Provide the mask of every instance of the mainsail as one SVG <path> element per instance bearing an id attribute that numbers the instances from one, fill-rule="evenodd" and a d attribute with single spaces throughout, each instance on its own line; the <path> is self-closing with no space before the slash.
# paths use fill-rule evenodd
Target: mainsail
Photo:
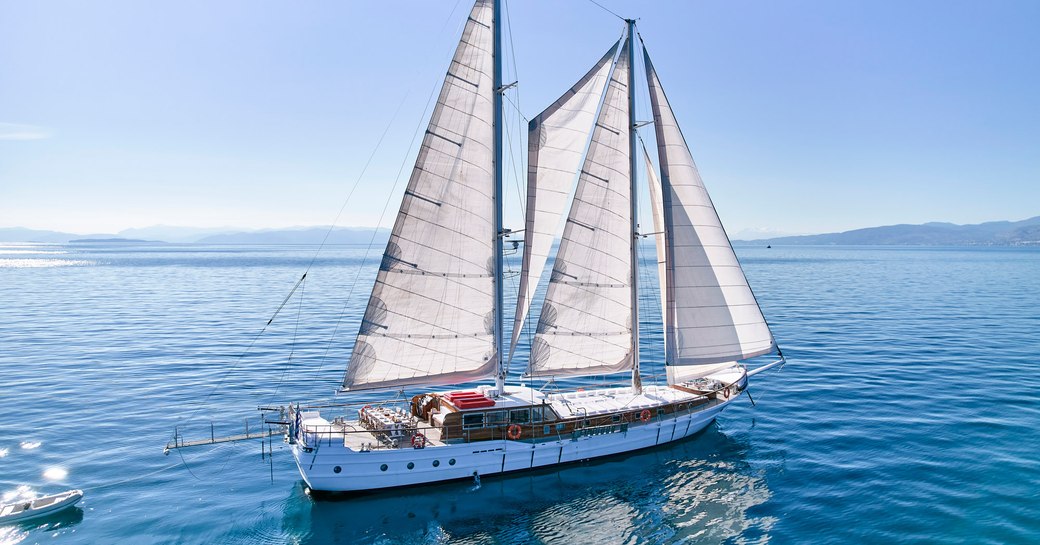
<path id="1" fill-rule="evenodd" d="M 626 42 L 612 72 L 579 179 L 553 269 L 532 347 L 531 358 L 527 373 L 531 376 L 587 375 L 618 372 L 631 368 L 632 327 L 631 320 L 631 246 L 634 242 L 630 214 L 629 131 L 629 111 L 627 73 L 630 60 Z"/>
<path id="2" fill-rule="evenodd" d="M 650 192 L 662 201 L 653 207 L 663 215 L 665 277 L 661 287 L 664 292 L 664 321 L 666 341 L 666 363 L 671 366 L 704 365 L 705 371 L 719 364 L 748 358 L 772 352 L 776 345 L 706 190 L 645 48 L 644 58 L 653 112 L 661 171 L 660 190 Z M 669 375 L 691 377 L 691 373 L 678 370 Z"/>
<path id="3" fill-rule="evenodd" d="M 524 239 L 524 250 L 517 306 L 509 358 L 513 355 L 538 284 L 570 195 L 606 85 L 619 42 L 612 47 L 583 77 L 554 103 L 529 123 L 529 152 L 527 213 Z"/>
<path id="4" fill-rule="evenodd" d="M 469 16 L 434 109 L 388 243 L 343 382 L 344 389 L 369 389 L 414 384 L 442 384 L 457 383 L 495 375 L 496 367 L 494 340 L 494 242 L 497 235 L 494 223 L 493 134 L 493 1 L 478 0 Z"/>

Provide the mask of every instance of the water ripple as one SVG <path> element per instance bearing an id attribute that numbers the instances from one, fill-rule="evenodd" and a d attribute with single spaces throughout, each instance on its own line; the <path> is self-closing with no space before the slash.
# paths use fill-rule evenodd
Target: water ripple
<path id="1" fill-rule="evenodd" d="M 187 435 L 223 434 L 258 425 L 256 405 L 326 397 L 338 386 L 377 266 L 360 248 L 335 248 L 323 253 L 308 276 L 303 305 L 280 317 L 247 353 L 246 349 L 313 256 L 313 247 L 86 246 L 16 245 L 17 258 L 0 258 L 0 369 L 6 399 L 18 400 L 17 413 L 0 422 L 0 490 L 6 500 L 73 486 L 88 491 L 81 511 L 43 525 L 0 529 L 0 544 L 59 534 L 62 542 L 221 543 L 834 543 L 926 541 L 1000 543 L 1040 541 L 1040 462 L 1034 448 L 1040 441 L 1040 378 L 1034 358 L 1040 351 L 1040 251 L 1027 249 L 829 248 L 737 248 L 746 271 L 790 364 L 782 371 L 757 375 L 750 388 L 758 407 L 742 400 L 722 414 L 717 424 L 689 442 L 556 470 L 485 479 L 478 491 L 465 482 L 347 499 L 314 498 L 305 494 L 284 445 L 274 441 L 274 466 L 260 460 L 258 444 L 241 444 L 162 457 L 161 450 L 176 426 Z M 660 375 L 660 320 L 647 310 L 642 348 L 647 374 Z M 69 471 L 59 484 L 44 477 L 51 467 Z M 48 263 L 30 268 L 9 265 L 20 260 Z M 526 335 L 513 370 L 525 362 Z M 650 296 L 643 309 L 656 309 Z"/>

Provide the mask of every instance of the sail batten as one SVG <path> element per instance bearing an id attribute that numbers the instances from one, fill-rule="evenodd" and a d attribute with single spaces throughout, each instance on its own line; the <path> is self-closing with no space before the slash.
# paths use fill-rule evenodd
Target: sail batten
<path id="1" fill-rule="evenodd" d="M 620 40 L 575 84 L 554 103 L 533 119 L 529 125 L 529 138 L 528 197 L 523 260 L 510 354 L 511 359 L 517 345 L 541 275 L 558 232 L 582 157 L 587 147 L 597 111 L 602 101 L 613 60 Z"/>
<path id="2" fill-rule="evenodd" d="M 448 384 L 489 377 L 496 372 L 493 326 L 495 277 L 493 267 L 495 228 L 492 220 L 494 211 L 493 114 L 493 8 L 491 0 L 476 1 L 446 75 L 406 189 L 346 371 L 342 387 L 350 390 L 394 387 L 411 384 Z"/>
<path id="3" fill-rule="evenodd" d="M 625 371 L 632 368 L 631 277 L 631 246 L 634 242 L 631 229 L 629 154 L 629 115 L 628 86 L 624 84 L 630 60 L 626 41 L 611 71 L 605 94 L 592 130 L 592 136 L 583 164 L 578 170 L 578 181 L 550 279 L 532 347 L 527 376 L 556 376 L 605 374 Z"/>
<path id="4" fill-rule="evenodd" d="M 651 175 L 651 192 L 655 213 L 660 215 L 665 236 L 657 238 L 665 250 L 660 253 L 663 307 L 666 344 L 666 363 L 670 366 L 710 366 L 746 359 L 774 351 L 776 345 L 697 169 L 645 47 L 644 58 L 653 112 L 661 174 L 660 179 Z M 695 369 L 670 372 L 668 378 L 693 376 Z"/>

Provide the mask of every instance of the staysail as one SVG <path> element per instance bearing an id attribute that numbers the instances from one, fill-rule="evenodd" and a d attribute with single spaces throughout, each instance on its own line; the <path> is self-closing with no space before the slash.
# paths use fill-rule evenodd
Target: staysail
<path id="1" fill-rule="evenodd" d="M 661 172 L 659 198 L 665 229 L 665 280 L 662 284 L 665 302 L 666 363 L 671 366 L 705 365 L 704 369 L 723 363 L 749 358 L 775 351 L 776 344 L 746 279 L 699 174 L 649 57 L 644 47 L 644 58 L 653 111 Z M 679 372 L 676 376 L 690 374 Z"/>
<path id="2" fill-rule="evenodd" d="M 548 287 L 532 347 L 528 376 L 586 375 L 619 372 L 631 368 L 632 327 L 631 320 L 631 246 L 634 242 L 630 215 L 629 124 L 627 72 L 630 61 L 626 42 L 612 72 L 581 171 Z"/>
<path id="3" fill-rule="evenodd" d="M 441 90 L 401 204 L 343 381 L 344 390 L 393 387 L 410 384 L 449 384 L 493 376 L 496 371 L 494 340 L 494 242 L 493 115 L 493 1 L 478 0 L 472 9 Z"/>
<path id="4" fill-rule="evenodd" d="M 602 100 L 611 67 L 619 43 L 613 46 L 582 78 L 554 103 L 529 123 L 529 152 L 527 213 L 524 237 L 524 251 L 517 305 L 509 357 L 513 355 L 540 278 L 562 218 L 595 120 L 597 110 Z"/>

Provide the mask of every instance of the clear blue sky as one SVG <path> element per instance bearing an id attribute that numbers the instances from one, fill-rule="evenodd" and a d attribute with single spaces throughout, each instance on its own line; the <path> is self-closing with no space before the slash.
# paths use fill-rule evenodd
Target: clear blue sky
<path id="1" fill-rule="evenodd" d="M 375 226 L 402 161 L 414 158 L 409 143 L 430 93 L 439 83 L 470 2 L 405 0 L 392 2 L 178 1 L 0 1 L 0 227 L 21 226 L 86 233 L 156 225 L 260 227 L 331 224 L 384 128 L 390 131 L 339 224 Z M 600 0 L 609 9 L 636 18 L 721 216 L 732 235 L 756 229 L 792 233 L 827 232 L 881 224 L 944 221 L 963 223 L 1040 216 L 1040 1 L 897 1 L 672 1 Z M 509 2 L 521 111 L 530 118 L 573 83 L 622 32 L 622 22 L 585 0 Z M 519 205 L 511 200 L 506 224 L 520 228 Z M 403 180 L 392 197 L 388 225 L 399 200 Z"/>

